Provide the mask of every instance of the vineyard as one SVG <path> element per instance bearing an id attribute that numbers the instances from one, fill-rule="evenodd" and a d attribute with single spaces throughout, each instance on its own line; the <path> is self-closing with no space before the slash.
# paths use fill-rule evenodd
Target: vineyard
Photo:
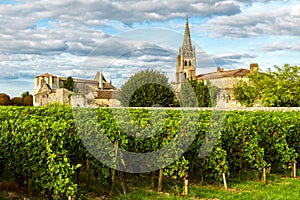
<path id="1" fill-rule="evenodd" d="M 296 176 L 296 163 L 300 163 L 300 113 L 296 111 L 283 112 L 275 111 L 270 112 L 264 111 L 251 112 L 247 111 L 225 111 L 165 109 L 118 109 L 100 108 L 96 110 L 90 109 L 74 109 L 64 106 L 50 106 L 46 107 L 0 107 L 0 121 L 1 125 L 0 140 L 0 173 L 5 170 L 10 172 L 10 178 L 26 188 L 29 195 L 38 195 L 50 199 L 79 198 L 79 178 L 82 173 L 86 174 L 86 187 L 90 184 L 91 172 L 101 183 L 98 191 L 111 196 L 114 192 L 114 185 L 122 179 L 116 177 L 119 171 L 126 173 L 138 172 L 149 178 L 153 190 L 163 191 L 163 178 L 182 181 L 183 185 L 183 193 L 187 193 L 187 180 L 225 183 L 226 177 L 243 177 L 246 171 L 252 173 L 258 181 L 266 182 L 266 174 L 273 172 L 288 173 L 292 176 Z M 157 157 L 152 157 L 151 152 L 157 152 Z M 145 160 L 144 154 L 150 155 Z M 158 178 L 158 185 L 153 181 Z"/>

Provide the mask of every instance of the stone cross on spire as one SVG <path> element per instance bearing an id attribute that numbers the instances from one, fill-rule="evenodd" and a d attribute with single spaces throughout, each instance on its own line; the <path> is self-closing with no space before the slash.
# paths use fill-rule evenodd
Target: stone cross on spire
<path id="1" fill-rule="evenodd" d="M 188 17 L 186 17 L 186 25 L 185 30 L 183 43 L 182 48 L 185 51 L 191 51 L 193 50 L 191 40 L 189 26 L 188 21 Z"/>

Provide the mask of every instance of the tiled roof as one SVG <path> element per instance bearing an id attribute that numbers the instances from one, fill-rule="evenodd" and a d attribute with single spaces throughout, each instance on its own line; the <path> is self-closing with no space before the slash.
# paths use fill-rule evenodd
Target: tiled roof
<path id="1" fill-rule="evenodd" d="M 93 80 L 81 79 L 73 78 L 73 81 L 76 83 L 80 83 L 93 84 L 97 85 L 99 83 L 97 81 Z M 68 79 L 65 77 L 60 77 L 60 80 L 65 81 Z"/>
<path id="2" fill-rule="evenodd" d="M 250 73 L 250 70 L 244 69 L 237 69 L 235 70 L 221 71 L 215 72 L 204 74 L 197 75 L 196 78 L 199 80 L 203 80 L 216 79 L 228 77 L 232 77 L 245 76 Z"/>
<path id="3" fill-rule="evenodd" d="M 98 93 L 97 99 L 114 99 L 118 98 L 119 94 L 119 92 L 115 90 L 109 90 L 111 91 L 103 90 L 99 90 Z"/>
<path id="4" fill-rule="evenodd" d="M 57 76 L 47 73 L 44 74 L 36 76 L 37 77 L 48 77 L 52 76 L 53 77 L 57 77 Z"/>
<path id="5" fill-rule="evenodd" d="M 109 83 L 105 81 L 103 81 L 103 89 L 111 90 L 109 89 L 115 90 L 116 88 L 112 85 Z"/>

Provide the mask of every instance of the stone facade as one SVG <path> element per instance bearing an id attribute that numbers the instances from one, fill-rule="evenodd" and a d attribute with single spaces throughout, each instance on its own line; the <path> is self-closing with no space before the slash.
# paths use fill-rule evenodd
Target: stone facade
<path id="1" fill-rule="evenodd" d="M 39 76 L 35 77 L 33 94 L 34 98 L 34 106 L 42 106 L 47 104 L 56 102 L 59 103 L 68 104 L 74 107 L 96 107 L 103 106 L 107 107 L 112 106 L 117 106 L 118 104 L 117 96 L 118 93 L 115 87 L 106 81 L 102 73 L 97 72 L 94 80 L 74 79 L 74 88 L 72 92 L 64 88 L 63 87 L 63 83 L 68 79 L 64 77 L 59 77 L 54 75 L 48 74 L 43 74 Z M 105 95 L 102 93 L 105 92 Z"/>
<path id="2" fill-rule="evenodd" d="M 197 80 L 206 82 L 208 81 L 213 85 L 219 88 L 221 90 L 220 91 L 217 98 L 217 106 L 220 107 L 227 107 L 231 108 L 236 107 L 241 107 L 240 103 L 239 103 L 235 100 L 234 95 L 233 86 L 239 82 L 242 81 L 248 82 L 249 80 L 247 76 L 249 74 L 253 72 L 254 71 L 258 71 L 259 67 L 258 64 L 254 63 L 252 64 L 251 64 L 249 69 L 241 69 L 229 70 L 225 70 L 221 68 L 217 68 L 216 72 L 209 73 L 196 76 Z"/>
<path id="3" fill-rule="evenodd" d="M 69 104 L 70 100 L 70 96 L 74 93 L 73 92 L 61 87 L 62 83 L 59 77 L 47 73 L 39 76 L 35 77 L 33 95 L 33 105 L 36 106 L 43 106 L 50 103 L 56 102 L 58 103 Z"/>

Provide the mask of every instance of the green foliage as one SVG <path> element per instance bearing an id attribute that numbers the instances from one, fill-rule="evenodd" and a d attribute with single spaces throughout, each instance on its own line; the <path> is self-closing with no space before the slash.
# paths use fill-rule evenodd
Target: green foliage
<path id="1" fill-rule="evenodd" d="M 217 87 L 210 83 L 212 82 L 208 81 L 207 80 L 207 85 L 209 92 L 210 101 L 209 102 L 209 107 L 215 107 L 217 104 L 217 96 L 220 92 L 220 88 Z"/>
<path id="2" fill-rule="evenodd" d="M 146 84 L 142 86 L 136 90 L 134 92 L 130 98 L 129 103 L 129 107 L 150 107 L 156 105 L 158 105 L 164 107 L 169 107 L 174 105 L 174 94 L 172 90 L 171 89 L 159 84 L 153 83 L 149 83 L 151 84 Z"/>
<path id="3" fill-rule="evenodd" d="M 6 110 L 1 109 L 1 123 L 0 160 L 4 160 L 7 168 L 17 177 L 23 177 L 18 181 L 22 185 L 24 179 L 31 179 L 33 183 L 33 188 L 42 193 L 49 199 L 59 199 L 65 196 L 75 196 L 77 188 L 76 184 L 72 182 L 72 177 L 76 168 L 78 163 L 76 165 L 70 162 L 68 151 L 69 145 L 75 147 L 77 142 L 72 141 L 76 134 L 71 132 L 73 124 L 71 118 L 71 111 L 63 108 L 49 109 L 45 108 L 21 107 L 11 107 Z M 64 114 L 64 118 L 60 117 Z M 66 110 L 69 114 L 65 113 Z"/>
<path id="4" fill-rule="evenodd" d="M 25 97 L 29 95 L 29 91 L 26 91 L 22 93 L 21 96 L 24 101 L 24 99 Z"/>
<path id="5" fill-rule="evenodd" d="M 29 95 L 31 94 L 27 91 L 23 92 L 21 95 L 22 101 L 21 105 L 26 106 L 33 106 L 33 95 Z"/>
<path id="6" fill-rule="evenodd" d="M 191 80 L 187 80 L 187 82 L 183 83 L 180 92 L 180 98 L 184 107 L 193 107 L 197 106 L 202 107 L 213 107 L 216 105 L 217 101 L 217 94 L 219 93 L 219 89 L 215 86 L 214 86 L 209 82 L 205 85 L 203 81 L 200 81 L 193 79 Z M 195 103 L 194 100 L 198 100 Z"/>
<path id="7" fill-rule="evenodd" d="M 177 180 L 175 179 L 183 178 L 188 176 L 188 169 L 189 161 L 185 159 L 184 155 L 177 160 L 165 168 L 164 168 L 163 172 L 164 176 L 165 176 L 172 177 L 170 178 Z"/>
<path id="8" fill-rule="evenodd" d="M 197 80 L 191 79 L 193 80 L 188 80 L 184 83 L 182 85 L 180 92 L 180 100 L 183 101 L 183 105 L 185 105 L 185 107 L 193 107 L 197 106 L 202 107 L 208 107 L 210 103 L 210 97 L 208 88 L 204 83 L 203 81 L 198 82 Z M 197 100 L 197 102 L 194 102 L 194 100 Z M 191 90 L 190 88 L 191 86 Z"/>
<path id="9" fill-rule="evenodd" d="M 222 180 L 222 174 L 224 173 L 228 175 L 229 175 L 229 164 L 227 160 L 227 153 L 222 147 L 219 142 L 214 148 L 205 158 L 201 160 L 201 169 L 202 175 L 204 175 L 207 179 L 211 180 L 215 180 L 221 182 Z"/>
<path id="10" fill-rule="evenodd" d="M 119 95 L 119 99 L 121 103 L 121 105 L 125 106 L 134 107 L 149 107 L 157 105 L 161 106 L 166 107 L 174 106 L 175 95 L 172 89 L 170 84 L 169 84 L 167 76 L 155 70 L 150 69 L 146 69 L 137 73 L 130 77 L 128 81 L 121 87 Z"/>
<path id="11" fill-rule="evenodd" d="M 74 81 L 72 77 L 70 76 L 66 78 L 68 79 L 67 80 L 63 82 L 63 88 L 67 89 L 68 90 L 73 91 L 74 87 Z"/>
<path id="12" fill-rule="evenodd" d="M 255 87 L 253 87 L 249 85 L 245 82 L 243 81 L 241 81 L 234 85 L 234 93 L 235 99 L 239 101 L 243 106 L 250 107 L 254 106 L 254 104 L 258 95 L 258 92 Z"/>
<path id="13" fill-rule="evenodd" d="M 292 66 L 287 64 L 282 67 L 275 66 L 275 71 L 268 70 L 267 73 L 254 72 L 248 75 L 250 83 L 250 85 L 243 83 L 239 83 L 234 87 L 235 97 L 241 104 L 248 106 L 252 106 L 255 101 L 260 101 L 263 106 L 274 107 L 300 107 L 300 96 L 299 98 L 300 90 L 300 75 L 300 66 Z"/>
<path id="14" fill-rule="evenodd" d="M 68 196 L 76 197 L 78 191 L 75 182 L 76 170 L 80 171 L 85 164 L 86 158 L 90 159 L 93 170 L 105 188 L 109 183 L 109 168 L 93 157 L 82 143 L 82 136 L 92 142 L 99 140 L 99 130 L 109 139 L 108 143 L 101 143 L 93 147 L 99 156 L 108 160 L 113 160 L 114 154 L 110 152 L 104 155 L 103 151 L 98 150 L 105 149 L 113 142 L 118 141 L 119 147 L 125 151 L 141 153 L 156 151 L 169 145 L 173 145 L 170 151 L 164 151 L 161 157 L 156 162 L 169 159 L 170 155 L 177 155 L 176 160 L 171 162 L 168 166 L 164 166 L 164 175 L 176 179 L 188 176 L 199 178 L 203 177 L 208 180 L 221 181 L 222 173 L 234 175 L 242 170 L 246 170 L 260 174 L 263 168 L 272 169 L 290 169 L 290 163 L 299 161 L 300 139 L 300 112 L 251 112 L 231 111 L 226 114 L 226 122 L 213 150 L 203 157 L 199 159 L 199 150 L 204 142 L 213 138 L 206 135 L 209 127 L 214 128 L 216 123 L 211 123 L 212 111 L 201 111 L 194 113 L 188 110 L 189 115 L 184 118 L 183 111 L 172 109 L 162 110 L 152 109 L 112 109 L 104 108 L 96 110 L 97 122 L 87 119 L 85 114 L 95 114 L 93 109 L 81 109 L 82 114 L 79 118 L 84 135 L 79 136 L 73 117 L 72 107 L 55 105 L 46 107 L 0 107 L 0 160 L 13 175 L 20 185 L 26 183 L 27 178 L 32 180 L 34 191 L 42 193 L 44 198 L 51 199 L 61 199 Z M 190 135 L 196 131 L 196 136 L 187 151 L 183 152 L 177 147 L 192 139 Z M 130 168 L 132 163 L 122 158 L 121 166 Z M 141 168 L 152 163 L 139 160 L 142 164 Z M 148 133 L 152 134 L 145 138 L 136 137 Z M 200 119 L 196 122 L 192 121 L 196 117 Z M 191 126 L 195 122 L 196 128 Z M 128 121 L 124 116 L 128 115 Z M 119 156 L 123 156 L 120 150 Z M 175 144 L 170 143 L 175 140 Z"/>

